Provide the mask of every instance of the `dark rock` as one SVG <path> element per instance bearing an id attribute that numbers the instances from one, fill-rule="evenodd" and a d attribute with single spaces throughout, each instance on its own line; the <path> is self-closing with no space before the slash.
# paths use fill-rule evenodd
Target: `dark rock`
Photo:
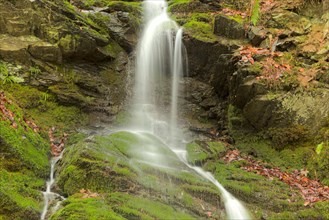
<path id="1" fill-rule="evenodd" d="M 214 32 L 215 34 L 220 36 L 224 36 L 231 39 L 241 39 L 245 38 L 245 31 L 242 22 L 238 21 L 232 17 L 229 17 L 225 15 L 218 15 L 215 17 L 214 26 Z"/>
<path id="2" fill-rule="evenodd" d="M 228 95 L 229 84 L 228 81 L 229 77 L 235 69 L 234 62 L 232 59 L 234 51 L 239 47 L 237 43 L 232 41 L 226 40 L 221 41 L 217 43 L 204 42 L 194 38 L 185 36 L 184 43 L 186 47 L 187 53 L 188 59 L 189 57 L 188 64 L 189 76 L 196 77 L 198 80 L 208 84 L 214 87 L 216 92 L 220 97 L 224 97 Z M 204 56 L 205 53 L 209 56 Z"/>
<path id="3" fill-rule="evenodd" d="M 257 129 L 260 130 L 267 127 L 272 127 L 276 125 L 275 123 L 277 118 L 282 116 L 276 115 L 279 103 L 277 100 L 273 100 L 269 99 L 266 95 L 262 96 L 258 96 L 253 99 L 248 103 L 245 106 L 243 110 L 243 114 L 248 121 Z M 282 122 L 281 120 L 281 125 L 289 123 L 288 122 L 288 120 L 283 120 Z"/>
<path id="4" fill-rule="evenodd" d="M 254 79 L 249 79 L 247 78 L 245 82 L 238 87 L 235 97 L 234 102 L 234 104 L 238 107 L 242 109 L 252 98 L 258 95 L 262 95 L 266 93 L 267 91 L 265 86 Z"/>
<path id="5" fill-rule="evenodd" d="M 259 46 L 262 41 L 266 38 L 266 31 L 258 27 L 251 27 L 248 32 L 248 37 L 250 41 L 253 46 Z"/>

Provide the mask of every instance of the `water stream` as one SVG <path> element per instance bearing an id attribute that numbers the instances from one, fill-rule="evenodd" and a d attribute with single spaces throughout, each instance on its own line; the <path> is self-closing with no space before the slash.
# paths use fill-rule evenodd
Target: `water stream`
<path id="1" fill-rule="evenodd" d="M 189 165 L 187 161 L 187 153 L 185 149 L 185 145 L 180 142 L 185 138 L 179 129 L 178 116 L 178 99 L 179 83 L 185 69 L 188 69 L 183 65 L 187 62 L 182 58 L 186 57 L 184 47 L 182 43 L 183 30 L 169 17 L 166 11 L 167 3 L 163 0 L 148 0 L 144 2 L 145 26 L 137 48 L 136 69 L 136 75 L 133 102 L 132 111 L 133 119 L 131 125 L 131 129 L 139 132 L 148 132 L 162 139 L 181 161 L 201 176 L 214 184 L 220 191 L 223 199 L 228 219 L 249 219 L 251 218 L 246 208 L 217 181 L 212 174 L 203 170 L 199 167 Z M 151 160 L 153 166 L 163 166 L 163 164 L 157 164 L 157 159 Z M 144 156 L 153 157 L 152 155 L 147 155 L 147 151 Z"/>
<path id="2" fill-rule="evenodd" d="M 46 184 L 46 191 L 44 192 L 42 192 L 44 196 L 44 205 L 40 220 L 41 219 L 42 220 L 46 219 L 47 214 L 50 210 L 50 207 L 52 207 L 51 213 L 52 212 L 54 212 L 59 208 L 61 200 L 62 201 L 66 199 L 62 196 L 56 193 L 51 191 L 51 189 L 55 181 L 54 176 L 55 166 L 58 161 L 62 158 L 64 151 L 64 149 L 59 156 L 55 157 L 52 158 L 50 163 L 51 167 L 50 173 L 50 177 Z"/>

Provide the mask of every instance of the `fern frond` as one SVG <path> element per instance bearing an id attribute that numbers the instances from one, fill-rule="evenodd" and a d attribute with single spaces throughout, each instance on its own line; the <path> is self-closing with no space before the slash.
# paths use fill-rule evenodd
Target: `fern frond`
<path id="1" fill-rule="evenodd" d="M 252 24 L 253 24 L 255 27 L 258 22 L 260 17 L 260 0 L 255 0 L 254 3 L 253 7 L 252 5 L 252 9 L 251 18 L 250 19 Z"/>

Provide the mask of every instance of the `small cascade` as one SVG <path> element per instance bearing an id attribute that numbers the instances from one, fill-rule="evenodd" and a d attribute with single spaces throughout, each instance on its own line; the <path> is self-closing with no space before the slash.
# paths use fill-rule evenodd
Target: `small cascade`
<path id="1" fill-rule="evenodd" d="M 51 210 L 52 213 L 56 211 L 59 207 L 61 202 L 62 201 L 66 199 L 62 196 L 56 193 L 51 191 L 51 189 L 55 181 L 54 174 L 55 166 L 58 161 L 62 158 L 63 154 L 64 151 L 62 151 L 60 155 L 52 158 L 50 164 L 51 164 L 50 177 L 46 184 L 47 185 L 46 190 L 45 192 L 42 192 L 44 196 L 44 205 L 40 220 L 45 220 L 48 213 L 49 213 L 50 209 L 50 207 L 52 207 Z M 55 202 L 55 204 L 52 203 Z"/>
<path id="2" fill-rule="evenodd" d="M 184 150 L 173 150 L 180 159 L 183 162 L 190 168 L 197 172 L 200 175 L 211 182 L 218 188 L 221 193 L 224 202 L 225 208 L 227 214 L 227 218 L 232 220 L 239 219 L 239 220 L 252 219 L 249 214 L 248 210 L 244 207 L 240 201 L 238 200 L 225 189 L 214 177 L 210 172 L 207 172 L 200 168 L 201 167 L 192 166 L 188 163 L 187 158 L 187 152 Z"/>
<path id="3" fill-rule="evenodd" d="M 182 43 L 183 30 L 172 20 L 171 20 L 166 12 L 167 3 L 163 0 L 144 0 L 145 27 L 137 49 L 136 66 L 136 74 L 133 101 L 132 102 L 132 120 L 130 129 L 136 132 L 150 133 L 160 138 L 177 156 L 182 162 L 201 176 L 211 182 L 218 188 L 222 195 L 228 219 L 250 219 L 248 212 L 239 201 L 235 198 L 214 178 L 212 174 L 203 170 L 199 167 L 189 165 L 187 161 L 185 146 L 180 140 L 184 139 L 178 125 L 178 100 L 179 82 L 185 71 L 187 61 L 183 59 L 186 57 L 184 45 Z M 161 158 L 153 147 L 151 153 L 145 150 L 145 145 L 144 150 L 136 149 L 136 154 L 144 154 L 144 162 L 156 166 L 165 167 L 169 166 Z"/>

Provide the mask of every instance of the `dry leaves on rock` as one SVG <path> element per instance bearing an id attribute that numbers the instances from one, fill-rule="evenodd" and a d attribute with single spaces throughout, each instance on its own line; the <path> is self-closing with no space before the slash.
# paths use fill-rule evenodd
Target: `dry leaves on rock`
<path id="1" fill-rule="evenodd" d="M 54 133 L 56 129 L 55 127 L 51 127 L 48 132 L 48 136 L 50 141 L 51 151 L 52 155 L 56 157 L 60 155 L 63 150 L 65 146 L 65 143 L 67 139 L 68 135 L 65 133 L 59 138 L 55 138 Z"/>
<path id="2" fill-rule="evenodd" d="M 312 203 L 322 201 L 329 201 L 329 187 L 323 185 L 316 180 L 312 180 L 307 178 L 308 172 L 306 169 L 299 170 L 295 170 L 290 173 L 282 171 L 281 169 L 277 167 L 271 168 L 267 168 L 263 162 L 257 161 L 253 159 L 249 156 L 245 156 L 241 155 L 239 151 L 235 149 L 236 150 L 231 150 L 224 156 L 223 160 L 228 163 L 239 160 L 246 160 L 248 163 L 248 165 L 241 167 L 241 169 L 261 175 L 266 177 L 270 179 L 277 178 L 283 182 L 293 187 L 297 188 L 300 192 L 305 201 L 304 205 L 306 206 Z"/>
<path id="3" fill-rule="evenodd" d="M 82 198 L 96 198 L 100 196 L 98 193 L 92 192 L 88 189 L 81 189 L 79 192 L 83 194 Z"/>

